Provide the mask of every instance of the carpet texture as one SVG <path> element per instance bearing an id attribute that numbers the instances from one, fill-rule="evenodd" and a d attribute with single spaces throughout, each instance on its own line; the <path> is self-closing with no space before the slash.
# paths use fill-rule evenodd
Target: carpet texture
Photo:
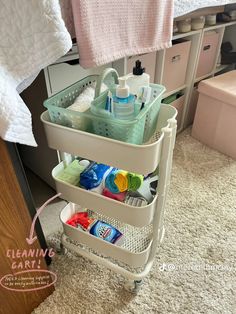
<path id="1" fill-rule="evenodd" d="M 141 313 L 179 313 L 183 314 L 198 313 L 211 314 L 222 313 L 227 314 L 236 312 L 236 264 L 235 260 L 236 252 L 236 162 L 228 157 L 206 147 L 191 137 L 189 129 L 178 135 L 174 156 L 171 186 L 168 198 L 165 221 L 166 235 L 160 251 L 157 255 L 153 268 L 137 295 L 133 295 L 123 289 L 123 279 L 107 269 L 68 252 L 65 256 L 56 255 L 50 268 L 59 275 L 55 292 L 33 312 L 37 314 L 53 314 L 64 313 L 68 314 L 85 313 Z M 51 236 L 51 243 L 56 242 L 57 236 Z"/>

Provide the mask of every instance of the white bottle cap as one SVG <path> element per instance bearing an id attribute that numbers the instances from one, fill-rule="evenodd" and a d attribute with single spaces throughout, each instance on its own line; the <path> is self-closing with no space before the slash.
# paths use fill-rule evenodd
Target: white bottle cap
<path id="1" fill-rule="evenodd" d="M 130 91 L 129 92 L 129 87 L 126 83 L 126 79 L 124 78 L 119 78 L 119 84 L 116 90 L 116 96 L 120 98 L 125 98 L 129 97 Z"/>
<path id="2" fill-rule="evenodd" d="M 84 167 L 88 167 L 90 163 L 88 160 L 80 160 L 79 162 L 79 166 L 80 165 Z"/>

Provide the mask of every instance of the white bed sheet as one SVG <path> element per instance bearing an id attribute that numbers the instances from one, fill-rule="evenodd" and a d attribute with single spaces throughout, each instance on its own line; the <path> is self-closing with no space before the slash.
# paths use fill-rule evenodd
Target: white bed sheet
<path id="1" fill-rule="evenodd" d="M 186 14 L 195 10 L 200 9 L 206 7 L 220 6 L 222 5 L 231 4 L 236 2 L 236 0 L 175 0 L 174 9 L 174 17 L 178 17 Z"/>

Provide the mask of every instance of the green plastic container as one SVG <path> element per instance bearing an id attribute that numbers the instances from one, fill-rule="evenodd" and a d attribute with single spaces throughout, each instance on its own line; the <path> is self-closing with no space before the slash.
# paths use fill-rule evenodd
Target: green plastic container
<path id="1" fill-rule="evenodd" d="M 76 111 L 67 109 L 67 107 L 73 104 L 75 100 L 83 91 L 83 90 L 97 81 L 99 76 L 97 75 L 93 75 L 85 78 L 79 81 L 57 93 L 46 100 L 45 100 L 43 104 L 48 110 L 51 121 L 54 123 L 88 132 L 92 132 L 92 124 L 91 115 L 89 110 L 85 112 L 81 113 Z"/>
<path id="2" fill-rule="evenodd" d="M 96 75 L 89 76 L 79 81 L 68 87 L 44 101 L 44 106 L 48 109 L 51 121 L 54 123 L 110 138 L 117 140 L 135 144 L 141 144 L 149 140 L 156 128 L 157 120 L 161 102 L 161 96 L 165 90 L 164 86 L 154 84 L 150 84 L 152 91 L 151 99 L 150 103 L 145 105 L 144 109 L 141 110 L 133 120 L 120 120 L 116 119 L 107 111 L 99 109 L 105 108 L 107 92 L 100 93 L 102 82 L 104 82 L 109 88 L 109 89 L 114 91 L 115 87 L 115 84 L 118 84 L 118 74 L 115 69 L 108 68 L 100 76 Z M 92 108 L 82 113 L 68 109 L 66 108 L 74 103 L 75 98 L 81 94 L 85 88 L 94 83 L 96 82 L 95 98 L 90 107 Z"/>
<path id="3" fill-rule="evenodd" d="M 120 120 L 113 117 L 112 113 L 105 110 L 106 99 L 108 92 L 104 92 L 93 101 L 91 105 L 91 113 L 94 114 L 93 125 L 93 129 L 96 134 L 107 137 L 126 142 L 136 144 L 141 144 L 148 141 L 153 134 L 156 128 L 158 113 L 160 108 L 161 102 L 161 95 L 164 93 L 165 89 L 163 86 L 155 84 L 149 84 L 152 89 L 151 100 L 140 112 L 141 103 L 135 103 L 136 115 L 135 119 L 129 120 Z"/>

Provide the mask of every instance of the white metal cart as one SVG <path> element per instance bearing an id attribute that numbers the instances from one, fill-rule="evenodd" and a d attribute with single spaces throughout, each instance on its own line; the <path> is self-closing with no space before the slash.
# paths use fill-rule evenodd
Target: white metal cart
<path id="1" fill-rule="evenodd" d="M 52 174 L 56 183 L 57 191 L 62 193 L 62 197 L 70 202 L 62 211 L 60 215 L 64 230 L 61 240 L 61 245 L 124 276 L 127 280 L 125 287 L 131 291 L 136 291 L 142 280 L 151 270 L 156 252 L 164 236 L 164 228 L 163 223 L 165 203 L 170 181 L 173 151 L 176 134 L 176 119 L 177 112 L 174 107 L 167 105 L 161 105 L 155 133 L 148 143 L 141 145 L 130 144 L 99 136 L 89 133 L 55 124 L 51 122 L 47 111 L 42 114 L 41 119 L 44 125 L 49 147 L 76 156 L 81 156 L 85 158 L 137 173 L 147 174 L 153 172 L 158 166 L 159 176 L 157 194 L 152 203 L 142 207 L 135 207 L 71 185 L 57 179 L 57 175 L 62 171 L 66 165 L 65 158 L 53 169 Z M 91 209 L 96 217 L 111 224 L 125 234 L 125 240 L 122 246 L 115 245 L 93 236 L 88 233 L 70 226 L 65 222 L 76 212 L 85 207 Z"/>

